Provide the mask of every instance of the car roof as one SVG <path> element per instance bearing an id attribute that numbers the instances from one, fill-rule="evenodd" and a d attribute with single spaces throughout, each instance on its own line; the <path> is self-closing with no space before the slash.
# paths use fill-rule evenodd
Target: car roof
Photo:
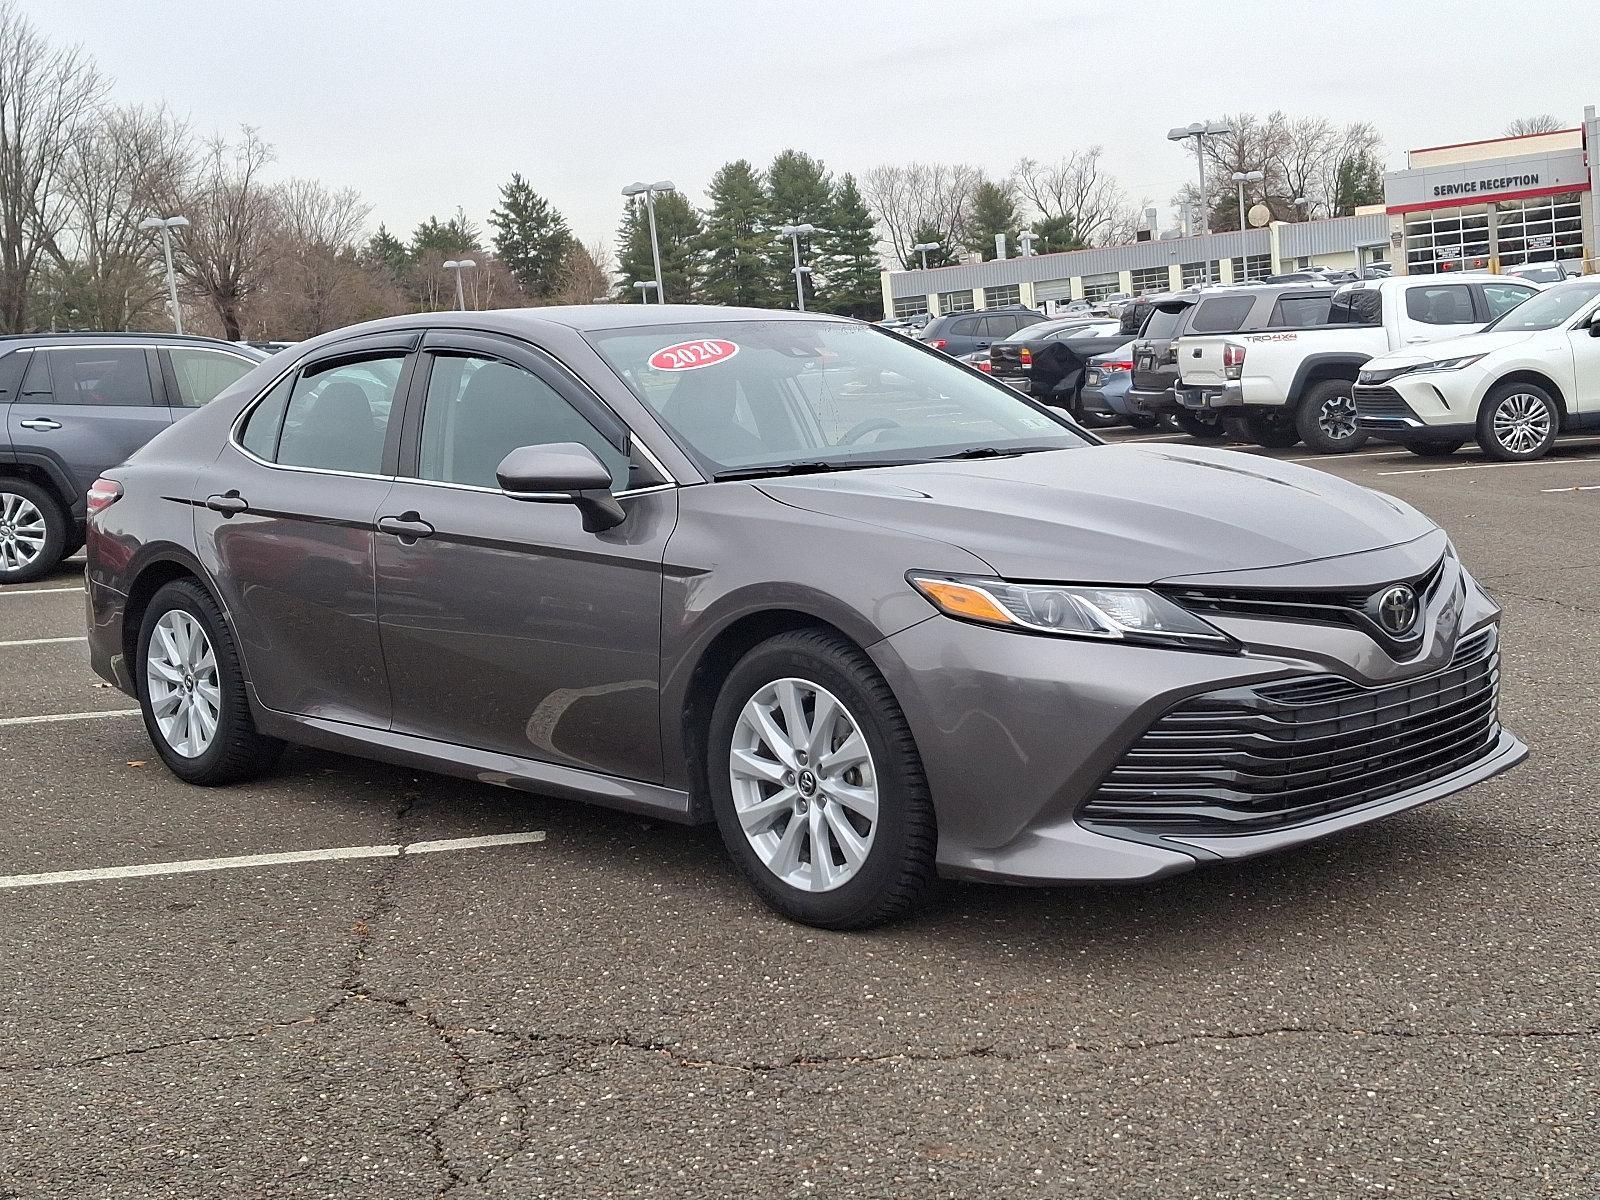
<path id="1" fill-rule="evenodd" d="M 221 348 L 237 351 L 241 349 L 238 344 L 221 339 L 202 336 L 171 333 L 129 332 L 100 332 L 77 331 L 73 332 L 49 332 L 0 334 L 0 344 L 10 349 L 29 342 L 44 345 L 94 345 L 140 343 L 156 345 L 179 344 Z"/>

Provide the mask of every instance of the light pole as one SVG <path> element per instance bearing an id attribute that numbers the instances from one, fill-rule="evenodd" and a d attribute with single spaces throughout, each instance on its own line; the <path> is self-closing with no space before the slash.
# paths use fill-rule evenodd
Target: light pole
<path id="1" fill-rule="evenodd" d="M 658 304 L 660 301 L 660 285 L 656 281 L 650 280 L 636 282 L 633 286 L 640 292 L 640 304 L 648 304 L 648 294 L 651 289 L 655 289 L 658 299 Z"/>
<path id="2" fill-rule="evenodd" d="M 1294 198 L 1293 202 L 1298 216 L 1304 221 L 1309 219 L 1310 213 L 1310 200 L 1305 196 L 1301 195 Z"/>
<path id="3" fill-rule="evenodd" d="M 943 249 L 939 242 L 928 242 L 917 244 L 912 246 L 911 251 L 921 254 L 921 265 L 923 270 L 928 270 L 927 259 L 927 252 Z"/>
<path id="4" fill-rule="evenodd" d="M 805 312 L 804 278 L 812 273 L 811 268 L 801 265 L 799 240 L 803 237 L 807 238 L 820 231 L 812 224 L 784 225 L 780 230 L 781 237 L 790 239 L 793 247 L 794 265 L 792 272 L 795 278 L 798 311 Z"/>
<path id="5" fill-rule="evenodd" d="M 1033 256 L 1033 246 L 1038 237 L 1030 230 L 1025 230 L 1018 235 L 1021 257 Z"/>
<path id="6" fill-rule="evenodd" d="M 664 303 L 664 291 L 662 285 L 662 273 L 654 203 L 654 196 L 658 193 L 675 191 L 675 185 L 670 181 L 659 181 L 654 183 L 637 182 L 629 185 L 622 190 L 622 194 L 630 199 L 641 194 L 644 196 L 647 209 L 655 277 L 654 281 L 658 303 Z"/>
<path id="7" fill-rule="evenodd" d="M 462 278 L 463 270 L 476 267 L 475 260 L 463 258 L 459 260 L 448 260 L 443 263 L 443 268 L 455 271 L 455 285 L 458 310 L 465 310 L 464 292 Z"/>
<path id="8" fill-rule="evenodd" d="M 1261 182 L 1264 178 L 1264 173 L 1258 170 L 1246 172 L 1234 172 L 1231 177 L 1232 181 L 1236 183 L 1238 190 L 1239 227 L 1242 232 L 1245 228 L 1246 221 L 1245 200 L 1245 189 L 1247 184 Z"/>
<path id="9" fill-rule="evenodd" d="M 171 245 L 171 229 L 189 227 L 189 221 L 183 216 L 160 217 L 152 216 L 140 221 L 138 228 L 145 230 L 160 229 L 164 252 L 166 277 L 170 304 L 176 333 L 183 334 L 182 318 L 178 300 Z"/>
<path id="10" fill-rule="evenodd" d="M 1177 142 L 1194 138 L 1199 176 L 1199 201 L 1201 208 L 1199 223 L 1201 232 L 1210 235 L 1205 182 L 1205 167 L 1204 144 L 1206 138 L 1226 135 L 1233 132 L 1233 127 L 1224 122 L 1196 122 L 1189 125 L 1168 130 L 1167 140 Z M 1204 251 L 1204 280 L 1207 285 L 1211 284 L 1210 267 L 1210 252 L 1208 246 Z"/>

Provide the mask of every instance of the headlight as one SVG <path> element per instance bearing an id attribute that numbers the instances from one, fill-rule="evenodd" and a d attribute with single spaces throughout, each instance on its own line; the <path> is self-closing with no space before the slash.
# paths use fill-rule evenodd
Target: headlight
<path id="1" fill-rule="evenodd" d="M 1437 360 L 1417 366 L 1411 373 L 1458 370 L 1476 363 L 1485 357 L 1484 353 L 1475 354 Z"/>
<path id="2" fill-rule="evenodd" d="M 1146 589 L 1044 584 L 1018 584 L 997 579 L 912 573 L 907 580 L 940 611 L 955 618 L 988 625 L 1059 635 L 1211 649 L 1230 649 L 1235 643 L 1229 636 L 1156 592 Z"/>

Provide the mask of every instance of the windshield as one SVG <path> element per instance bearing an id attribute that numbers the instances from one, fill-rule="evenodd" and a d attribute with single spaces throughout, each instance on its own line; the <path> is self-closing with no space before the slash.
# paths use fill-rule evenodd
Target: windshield
<path id="1" fill-rule="evenodd" d="M 1600 294 L 1600 279 L 1567 285 L 1556 286 L 1531 296 L 1485 327 L 1485 331 L 1526 332 L 1547 330 L 1563 325 Z"/>
<path id="2" fill-rule="evenodd" d="M 1074 429 L 1013 391 L 945 358 L 865 324 L 828 321 L 707 321 L 591 332 L 586 335 L 603 358 L 672 432 L 680 444 L 713 475 L 791 468 L 821 470 L 927 461 L 945 457 L 1081 447 L 1091 443 Z"/>

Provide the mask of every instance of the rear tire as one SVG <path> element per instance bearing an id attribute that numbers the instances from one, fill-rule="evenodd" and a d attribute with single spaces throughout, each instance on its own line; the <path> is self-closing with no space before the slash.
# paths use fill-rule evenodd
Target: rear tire
<path id="1" fill-rule="evenodd" d="M 1286 410 L 1255 410 L 1247 413 L 1242 420 L 1243 431 L 1248 440 L 1261 447 L 1271 449 L 1288 449 L 1299 443 L 1300 435 L 1293 416 Z"/>
<path id="2" fill-rule="evenodd" d="M 248 705 L 243 671 L 232 635 L 215 600 L 193 580 L 177 580 L 160 587 L 147 606 L 139 632 L 135 680 L 147 732 L 162 761 L 181 780 L 203 786 L 216 786 L 250 778 L 268 769 L 277 759 L 285 744 L 257 732 Z"/>
<path id="3" fill-rule="evenodd" d="M 1513 382 L 1497 385 L 1485 398 L 1478 417 L 1478 443 L 1486 454 L 1501 461 L 1528 461 L 1542 457 L 1552 447 L 1560 426 L 1559 410 L 1553 398 L 1544 387 L 1530 383 Z"/>
<path id="4" fill-rule="evenodd" d="M 1220 417 L 1214 413 L 1210 413 L 1203 417 L 1198 413 L 1187 411 L 1181 411 L 1174 414 L 1175 421 L 1182 432 L 1196 439 L 1210 441 L 1221 440 L 1226 434 Z"/>
<path id="5" fill-rule="evenodd" d="M 1300 436 L 1308 448 L 1324 454 L 1348 453 L 1365 444 L 1370 434 L 1357 425 L 1352 382 L 1344 379 L 1324 379 L 1310 386 L 1301 400 L 1296 413 L 1296 426 Z"/>
<path id="6" fill-rule="evenodd" d="M 1410 442 L 1406 444 L 1406 449 L 1417 456 L 1427 458 L 1444 458 L 1455 454 L 1465 443 L 1461 441 L 1451 440 L 1443 441 Z"/>
<path id="7" fill-rule="evenodd" d="M 1112 413 L 1091 412 L 1080 407 L 1079 422 L 1087 428 L 1094 429 L 1108 428 L 1119 423 L 1122 419 L 1119 415 Z"/>
<path id="8" fill-rule="evenodd" d="M 1126 420 L 1133 429 L 1146 430 L 1156 428 L 1160 421 L 1159 416 L 1152 414 L 1129 415 Z"/>
<path id="9" fill-rule="evenodd" d="M 28 480 L 17 478 L 0 479 L 0 585 L 32 582 L 50 574 L 65 556 L 71 537 L 70 520 L 51 492 Z"/>
<path id="10" fill-rule="evenodd" d="M 795 921 L 830 929 L 858 929 L 891 921 L 915 907 L 933 882 L 937 829 L 928 787 L 914 739 L 891 689 L 864 653 L 838 635 L 820 630 L 799 630 L 776 636 L 750 650 L 725 680 L 712 713 L 707 748 L 708 778 L 714 815 L 728 852 L 750 884 L 768 905 Z M 817 719 L 827 705 L 826 728 Z"/>

